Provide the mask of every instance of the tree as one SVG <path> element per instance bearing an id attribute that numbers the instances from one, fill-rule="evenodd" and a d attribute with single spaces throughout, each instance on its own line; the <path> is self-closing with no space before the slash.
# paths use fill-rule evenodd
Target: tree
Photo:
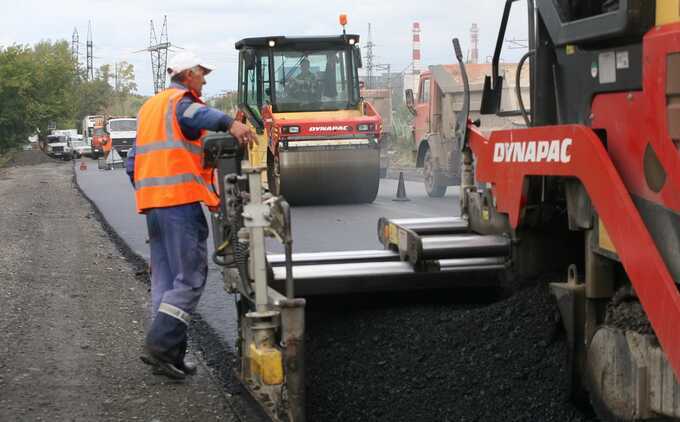
<path id="1" fill-rule="evenodd" d="M 29 135 L 38 131 L 42 134 L 47 134 L 48 123 L 53 121 L 63 125 L 71 122 L 76 107 L 74 102 L 77 77 L 76 67 L 67 42 L 40 42 L 32 48 L 25 46 L 12 46 L 0 50 L 0 114 L 0 150 L 4 150 L 26 140 Z"/>
<path id="2" fill-rule="evenodd" d="M 213 97 L 207 100 L 207 102 L 210 106 L 231 114 L 235 113 L 237 108 L 237 93 L 235 92 L 229 91 Z"/>
<path id="3" fill-rule="evenodd" d="M 78 88 L 77 103 L 78 104 L 75 119 L 79 123 L 85 116 L 95 114 L 104 114 L 110 107 L 112 101 L 113 91 L 110 85 L 104 79 L 97 79 L 90 81 L 81 81 Z"/>
<path id="4" fill-rule="evenodd" d="M 22 46 L 12 46 L 0 51 L 0 99 L 0 151 L 7 149 L 19 141 L 22 137 L 27 136 L 36 127 L 31 127 L 32 123 L 26 115 L 29 103 L 28 93 L 31 89 L 31 74 L 33 66 L 32 54 L 29 48 Z"/>
<path id="5" fill-rule="evenodd" d="M 107 84 L 111 84 L 111 81 L 113 77 L 113 73 L 111 70 L 111 65 L 109 64 L 104 64 L 99 67 L 96 72 L 95 79 L 103 81 L 107 83 Z"/>
<path id="6" fill-rule="evenodd" d="M 117 63 L 115 73 L 115 81 L 114 90 L 118 93 L 127 96 L 136 92 L 137 86 L 135 79 L 134 65 L 130 64 L 125 61 Z"/>
<path id="7" fill-rule="evenodd" d="M 0 47 L 0 152 L 26 141 L 29 135 L 38 133 L 43 137 L 47 135 L 49 123 L 55 122 L 58 128 L 77 128 L 84 116 L 93 114 L 124 115 L 135 115 L 146 98 L 135 94 L 137 89 L 133 65 L 123 62 L 118 63 L 113 70 L 111 65 L 107 64 L 98 67 L 95 80 L 88 80 L 82 69 L 79 70 L 66 41 L 49 42 L 45 41 L 32 46 L 14 45 L 6 48 Z"/>

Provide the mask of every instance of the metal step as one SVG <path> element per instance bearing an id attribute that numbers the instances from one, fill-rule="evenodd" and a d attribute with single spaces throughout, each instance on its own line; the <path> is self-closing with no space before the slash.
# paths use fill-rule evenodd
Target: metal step
<path id="1" fill-rule="evenodd" d="M 408 230 L 420 235 L 454 234 L 465 233 L 469 231 L 468 221 L 458 217 L 409 218 L 397 219 L 391 219 L 383 217 L 378 220 L 378 237 L 381 243 L 387 248 L 399 249 L 399 232 Z"/>
<path id="2" fill-rule="evenodd" d="M 346 263 L 374 262 L 378 261 L 380 262 L 399 261 L 399 254 L 395 252 L 387 250 L 364 250 L 360 251 L 347 251 L 308 253 L 298 253 L 292 255 L 293 266 Z M 267 255 L 267 262 L 272 266 L 281 266 L 285 265 L 285 254 Z"/>
<path id="3" fill-rule="evenodd" d="M 503 257 L 484 257 L 482 258 L 466 258 L 462 259 L 458 258 L 454 259 L 443 259 L 434 261 L 435 264 L 440 272 L 463 272 L 471 270 L 504 270 L 508 264 L 507 258 Z"/>
<path id="4" fill-rule="evenodd" d="M 505 260 L 496 257 L 486 258 L 479 258 L 435 261 L 432 266 L 432 271 L 416 271 L 410 263 L 401 261 L 328 263 L 317 265 L 296 265 L 293 269 L 296 296 L 301 297 L 325 295 L 373 292 L 440 289 L 470 287 L 485 287 L 498 286 L 506 267 Z M 286 270 L 284 266 L 277 265 L 272 267 L 272 279 L 269 286 L 279 291 L 284 291 L 285 287 Z"/>
<path id="5" fill-rule="evenodd" d="M 411 231 L 407 231 L 407 239 L 406 258 L 413 265 L 423 264 L 427 261 L 442 259 L 491 257 L 510 257 L 510 239 L 504 236 L 496 235 L 463 234 L 455 235 L 443 235 L 421 236 Z"/>

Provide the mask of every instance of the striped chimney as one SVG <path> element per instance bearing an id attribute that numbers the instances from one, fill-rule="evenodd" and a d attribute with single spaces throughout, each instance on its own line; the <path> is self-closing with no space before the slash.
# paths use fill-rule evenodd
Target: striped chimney
<path id="1" fill-rule="evenodd" d="M 413 69 L 412 74 L 419 74 L 421 67 L 421 31 L 419 22 L 414 22 L 412 31 L 413 33 L 413 50 L 412 55 Z"/>

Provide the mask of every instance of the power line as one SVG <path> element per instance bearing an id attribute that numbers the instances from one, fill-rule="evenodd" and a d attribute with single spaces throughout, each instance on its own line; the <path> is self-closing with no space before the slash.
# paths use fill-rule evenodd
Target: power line
<path id="1" fill-rule="evenodd" d="M 505 40 L 506 44 L 508 44 L 508 48 L 512 50 L 515 49 L 528 49 L 528 41 L 529 40 L 525 39 L 511 38 L 513 39 L 509 39 Z"/>

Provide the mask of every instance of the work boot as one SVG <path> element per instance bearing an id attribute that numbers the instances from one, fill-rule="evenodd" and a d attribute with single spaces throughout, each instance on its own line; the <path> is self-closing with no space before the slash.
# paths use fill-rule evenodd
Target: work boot
<path id="1" fill-rule="evenodd" d="M 197 371 L 197 367 L 196 363 L 186 360 L 186 354 L 188 346 L 188 342 L 186 339 L 180 344 L 179 351 L 179 355 L 175 365 L 176 366 L 188 375 L 194 375 Z"/>
<path id="2" fill-rule="evenodd" d="M 152 373 L 155 375 L 163 375 L 175 380 L 184 380 L 187 374 L 184 371 L 173 364 L 165 361 L 164 360 L 154 356 L 150 351 L 147 356 L 140 356 L 140 359 L 146 364 L 152 366 Z"/>
<path id="3" fill-rule="evenodd" d="M 154 319 L 147 335 L 146 340 L 146 346 L 147 356 L 143 357 L 142 361 L 152 366 L 154 374 L 164 375 L 177 380 L 181 380 L 185 378 L 187 374 L 182 370 L 185 368 L 184 361 L 184 357 L 187 345 L 186 324 L 181 320 L 160 311 Z"/>
<path id="4" fill-rule="evenodd" d="M 177 366 L 187 375 L 195 375 L 197 372 L 197 364 L 193 362 L 189 361 L 185 359 Z"/>

